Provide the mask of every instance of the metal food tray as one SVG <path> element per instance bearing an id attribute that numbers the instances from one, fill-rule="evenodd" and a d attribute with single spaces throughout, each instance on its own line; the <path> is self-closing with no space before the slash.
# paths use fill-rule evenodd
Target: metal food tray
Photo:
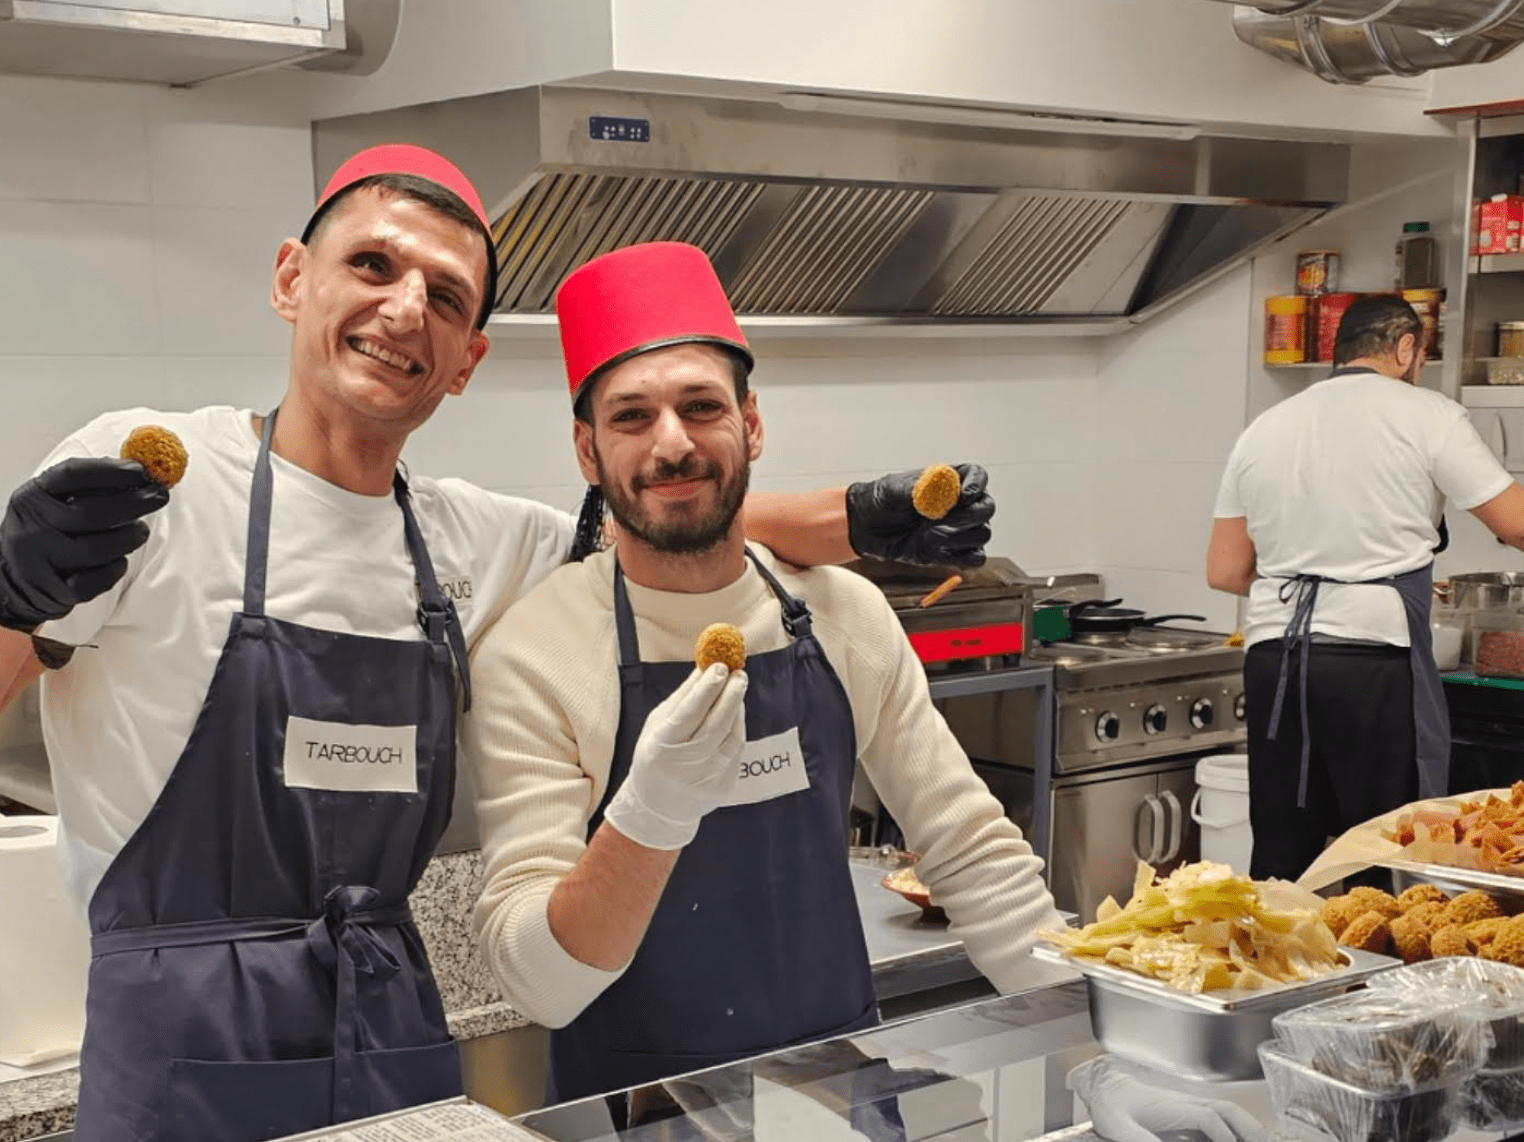
<path id="1" fill-rule="evenodd" d="M 1524 896 L 1524 869 L 1517 875 L 1406 860 L 1401 858 L 1383 858 L 1375 863 L 1380 866 L 1404 874 L 1415 882 L 1446 884 L 1462 889 L 1488 890 Z"/>
<path id="2" fill-rule="evenodd" d="M 1212 992 L 1190 993 L 1170 988 L 1161 981 L 1110 964 L 1098 963 L 1073 956 L 1054 945 L 1038 944 L 1033 949 L 1034 957 L 1069 967 L 1109 990 L 1119 990 L 1137 994 L 1165 1006 L 1173 1006 L 1206 1013 L 1225 1013 L 1270 1007 L 1288 1009 L 1364 981 L 1368 976 L 1399 964 L 1399 959 L 1362 950 L 1340 946 L 1339 951 L 1349 961 L 1344 967 L 1314 979 L 1253 990 L 1220 990 Z"/>
<path id="3" fill-rule="evenodd" d="M 1114 966 L 1087 962 L 1052 946 L 1035 946 L 1033 957 L 1065 965 L 1086 976 L 1093 1035 L 1109 1052 L 1153 1068 L 1212 1082 L 1259 1078 L 1261 1072 L 1258 1045 L 1274 1036 L 1272 1019 L 1283 1012 L 1348 989 L 1400 961 L 1372 953 L 1340 947 L 1348 966 L 1317 979 L 1262 989 L 1192 993 L 1171 990 L 1161 982 Z"/>

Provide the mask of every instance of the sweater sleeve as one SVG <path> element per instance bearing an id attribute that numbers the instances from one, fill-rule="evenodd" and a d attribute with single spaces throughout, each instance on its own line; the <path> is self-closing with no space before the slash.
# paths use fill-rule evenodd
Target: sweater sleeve
<path id="1" fill-rule="evenodd" d="M 547 906 L 552 891 L 585 851 L 587 827 L 603 785 L 584 768 L 583 753 L 598 748 L 571 720 L 618 724 L 617 700 L 611 708 L 597 661 L 614 662 L 617 656 L 584 607 L 577 631 L 542 631 L 537 615 L 576 615 L 566 600 L 542 589 L 526 597 L 483 637 L 471 659 L 475 686 L 473 709 L 463 721 L 462 740 L 475 777 L 485 884 L 473 916 L 480 949 L 511 1007 L 544 1026 L 565 1026 L 622 974 L 585 965 L 563 949 L 548 925 Z"/>
<path id="2" fill-rule="evenodd" d="M 1015 990 L 1025 978 L 1025 965 L 1039 929 L 1065 927 L 1042 877 L 1042 862 L 983 782 L 932 701 L 925 672 L 885 599 L 876 595 L 863 600 L 853 636 L 841 644 L 848 659 L 844 679 L 853 704 L 863 770 L 903 831 L 910 848 L 923 854 L 917 874 L 949 917 L 951 932 L 962 940 L 975 966 L 1001 991 Z"/>

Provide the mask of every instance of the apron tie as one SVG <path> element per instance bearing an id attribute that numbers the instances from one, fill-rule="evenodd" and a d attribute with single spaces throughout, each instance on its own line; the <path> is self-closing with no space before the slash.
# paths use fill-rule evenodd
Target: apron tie
<path id="1" fill-rule="evenodd" d="M 1415 728 L 1415 757 L 1421 798 L 1441 797 L 1447 792 L 1450 730 L 1443 687 L 1433 655 L 1429 618 L 1429 599 L 1432 592 L 1432 563 L 1411 571 L 1369 580 L 1349 581 L 1309 574 L 1289 576 L 1279 589 L 1280 601 L 1293 604 L 1293 614 L 1284 631 L 1280 670 L 1267 733 L 1268 740 L 1276 740 L 1289 682 L 1292 649 L 1300 649 L 1299 696 L 1302 729 L 1297 808 L 1305 808 L 1310 774 L 1310 735 L 1308 699 L 1313 612 L 1322 583 L 1393 587 L 1403 604 L 1409 635 L 1409 660 L 1413 692 L 1412 712 Z"/>
<path id="2" fill-rule="evenodd" d="M 323 912 L 306 927 L 307 944 L 314 957 L 335 976 L 336 989 L 334 1051 L 333 1109 L 335 1121 L 343 1122 L 358 1116 L 364 1094 L 355 1090 L 359 1076 L 355 1066 L 357 1017 L 357 974 L 364 974 L 379 984 L 398 973 L 402 965 L 372 930 L 373 925 L 402 923 L 410 916 L 406 904 L 383 909 L 369 908 L 380 897 L 376 889 L 366 886 L 345 885 L 331 889 L 324 899 Z"/>
<path id="3" fill-rule="evenodd" d="M 1294 646 L 1301 650 L 1301 668 L 1299 672 L 1299 705 L 1302 729 L 1297 804 L 1298 808 L 1305 808 L 1310 771 L 1310 735 L 1308 731 L 1308 680 L 1313 614 L 1323 576 L 1299 574 L 1290 578 L 1278 589 L 1281 603 L 1293 602 L 1293 614 L 1284 631 L 1281 664 L 1267 732 L 1267 740 L 1276 741 L 1289 681 L 1291 654 Z"/>

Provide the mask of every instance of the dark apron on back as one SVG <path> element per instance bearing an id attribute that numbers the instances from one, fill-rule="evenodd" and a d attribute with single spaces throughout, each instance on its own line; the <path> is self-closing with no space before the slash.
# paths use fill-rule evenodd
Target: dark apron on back
<path id="1" fill-rule="evenodd" d="M 812 631 L 809 610 L 752 557 L 779 602 L 791 643 L 782 649 L 748 656 L 743 791 L 748 780 L 804 765 L 808 787 L 753 803 L 729 805 L 709 813 L 679 857 L 643 940 L 627 970 L 567 1027 L 551 1033 L 549 1101 L 562 1101 L 644 1084 L 790 1045 L 874 1026 L 879 1021 L 867 951 L 847 860 L 847 822 L 856 754 L 855 730 L 847 695 Z M 589 826 L 589 837 L 601 822 L 605 806 L 628 772 L 646 716 L 694 670 L 692 661 L 645 663 L 640 660 L 635 623 L 621 570 L 615 565 L 614 604 L 619 645 L 622 706 L 608 788 Z M 797 727 L 800 757 L 776 740 Z"/>
<path id="2" fill-rule="evenodd" d="M 422 642 L 329 632 L 271 618 L 264 613 L 272 482 L 269 453 L 275 413 L 266 418 L 251 490 L 243 610 L 234 617 L 197 722 L 157 802 L 109 868 L 89 903 L 92 949 L 76 1142 L 254 1142 L 461 1093 L 459 1059 L 407 900 L 449 819 L 454 784 L 455 654 L 464 676 L 464 641 L 453 608 L 440 592 L 400 474 L 393 484 L 419 586 Z"/>
<path id="3" fill-rule="evenodd" d="M 1434 656 L 1430 615 L 1433 584 L 1433 562 L 1402 574 L 1357 582 L 1363 585 L 1393 587 L 1402 599 L 1409 633 L 1409 662 L 1411 670 L 1416 752 L 1420 797 L 1427 799 L 1447 794 L 1450 753 L 1450 724 L 1442 682 Z M 1282 602 L 1294 602 L 1293 614 L 1284 633 L 1281 667 L 1269 722 L 1268 739 L 1276 740 L 1289 681 L 1292 649 L 1300 648 L 1299 693 L 1302 734 L 1297 805 L 1305 809 L 1310 772 L 1310 729 L 1307 692 L 1312 642 L 1311 623 L 1320 585 L 1325 582 L 1347 582 L 1314 575 L 1290 576 L 1281 591 Z"/>

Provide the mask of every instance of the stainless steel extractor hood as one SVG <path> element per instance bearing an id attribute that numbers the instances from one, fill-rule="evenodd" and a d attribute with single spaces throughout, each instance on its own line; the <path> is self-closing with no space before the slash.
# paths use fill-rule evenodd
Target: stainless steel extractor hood
<path id="1" fill-rule="evenodd" d="M 537 87 L 318 122 L 314 126 L 315 175 L 318 185 L 355 149 L 381 141 L 412 142 L 437 148 L 467 170 L 496 221 L 501 287 L 496 314 L 530 319 L 553 312 L 554 293 L 569 271 L 606 250 L 653 239 L 690 241 L 708 251 L 739 313 L 818 323 L 1018 324 L 1062 331 L 1100 332 L 1142 319 L 1348 198 L 1350 152 L 1340 144 L 1213 137 L 1191 126 L 1129 123 L 795 93 L 768 100 Z"/>

